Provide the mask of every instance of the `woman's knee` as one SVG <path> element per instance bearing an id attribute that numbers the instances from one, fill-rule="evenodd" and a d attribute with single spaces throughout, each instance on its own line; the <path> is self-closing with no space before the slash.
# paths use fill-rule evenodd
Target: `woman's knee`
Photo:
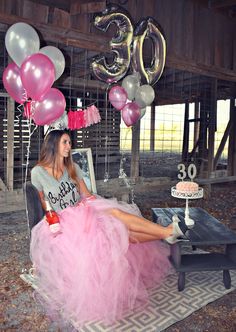
<path id="1" fill-rule="evenodd" d="M 118 218 L 120 218 L 122 214 L 122 211 L 119 209 L 115 208 L 111 208 L 109 211 L 112 216 Z"/>

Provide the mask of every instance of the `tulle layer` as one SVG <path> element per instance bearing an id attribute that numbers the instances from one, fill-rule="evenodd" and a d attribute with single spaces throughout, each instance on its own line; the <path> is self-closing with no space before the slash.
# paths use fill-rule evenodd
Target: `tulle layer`
<path id="1" fill-rule="evenodd" d="M 48 295 L 46 302 L 51 309 L 62 311 L 64 317 L 72 317 L 81 324 L 93 320 L 102 320 L 108 323 L 121 318 L 127 312 L 147 303 L 148 299 L 148 288 L 155 286 L 163 280 L 170 270 L 170 264 L 168 259 L 169 251 L 168 247 L 160 241 L 133 244 L 129 244 L 129 235 L 127 227 L 109 213 L 109 209 L 117 208 L 140 216 L 137 206 L 119 202 L 114 199 L 110 200 L 99 198 L 95 200 L 81 203 L 76 207 L 69 207 L 59 213 L 62 233 L 54 237 L 50 231 L 47 223 L 43 220 L 33 228 L 31 240 L 31 258 L 36 267 L 36 273 L 40 292 Z"/>

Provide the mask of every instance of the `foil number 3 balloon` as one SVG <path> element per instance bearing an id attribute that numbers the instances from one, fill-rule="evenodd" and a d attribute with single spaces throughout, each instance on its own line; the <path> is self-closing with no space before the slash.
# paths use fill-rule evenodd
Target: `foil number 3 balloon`
<path id="1" fill-rule="evenodd" d="M 107 64 L 106 60 L 104 55 L 96 57 L 93 61 L 91 65 L 94 73 L 97 78 L 108 83 L 112 83 L 117 81 L 121 79 L 126 73 L 129 67 L 131 57 L 130 46 L 132 42 L 133 34 L 133 27 L 130 19 L 127 15 L 126 11 L 114 5 L 109 5 L 105 11 L 95 17 L 95 21 L 94 23 L 97 28 L 106 32 L 111 23 L 115 23 L 118 28 L 118 33 L 116 37 L 112 38 L 110 45 L 112 51 L 114 56 L 114 60 L 112 64 Z"/>
<path id="2" fill-rule="evenodd" d="M 105 11 L 95 17 L 95 27 L 106 32 L 111 23 L 115 23 L 118 29 L 117 36 L 113 38 L 110 43 L 111 50 L 114 56 L 114 60 L 111 64 L 107 64 L 106 60 L 104 55 L 94 58 L 91 64 L 94 73 L 97 78 L 108 83 L 114 83 L 124 77 L 129 68 L 132 57 L 132 69 L 135 71 L 140 73 L 142 78 L 146 83 L 154 85 L 159 79 L 164 69 L 166 53 L 166 45 L 164 37 L 161 32 L 156 21 L 150 17 L 143 19 L 136 27 L 134 33 L 131 20 L 128 13 L 123 9 L 117 6 L 109 5 Z M 153 58 L 150 68 L 145 68 L 143 58 L 143 49 L 144 39 L 150 38 L 153 43 Z M 133 48 L 132 55 L 130 49 L 133 42 Z"/>

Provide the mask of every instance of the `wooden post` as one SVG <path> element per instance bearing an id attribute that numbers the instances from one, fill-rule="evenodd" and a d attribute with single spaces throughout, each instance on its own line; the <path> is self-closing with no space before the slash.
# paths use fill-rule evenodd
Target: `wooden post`
<path id="1" fill-rule="evenodd" d="M 208 176 L 210 176 L 211 172 L 215 170 L 214 160 L 214 156 L 215 136 L 216 127 L 217 107 L 217 79 L 212 79 L 211 89 L 210 100 L 209 120 L 208 127 Z"/>
<path id="2" fill-rule="evenodd" d="M 13 99 L 9 98 L 7 100 L 7 173 L 7 187 L 9 191 L 13 191 L 14 185 L 13 187 L 14 167 L 14 121 L 15 103 Z"/>
<path id="3" fill-rule="evenodd" d="M 199 102 L 195 102 L 194 105 L 194 120 L 195 118 L 194 127 L 194 131 L 193 146 L 196 146 L 197 143 L 199 138 L 199 120 L 197 122 L 197 119 L 199 119 L 199 106 Z"/>
<path id="4" fill-rule="evenodd" d="M 155 104 L 152 104 L 151 106 L 151 110 L 150 127 L 150 151 L 155 151 Z"/>
<path id="5" fill-rule="evenodd" d="M 200 117 L 199 136 L 199 142 L 198 146 L 199 150 L 198 156 L 200 168 L 199 166 L 199 177 L 206 177 L 204 173 L 205 169 L 205 164 L 207 161 L 207 124 L 207 119 L 208 111 L 207 104 L 209 96 L 206 92 L 204 97 L 203 95 L 203 99 L 201 99 L 200 104 Z"/>
<path id="6" fill-rule="evenodd" d="M 228 155 L 228 165 L 227 169 L 228 171 L 228 175 L 231 176 L 236 175 L 236 134 L 235 136 L 236 130 L 236 110 L 235 99 L 231 99 L 230 102 L 230 121 L 232 122 L 232 126 L 229 135 Z"/>
<path id="7" fill-rule="evenodd" d="M 132 147 L 131 164 L 130 177 L 136 179 L 139 177 L 139 169 L 140 151 L 140 121 L 138 121 L 136 125 L 132 127 Z"/>
<path id="8" fill-rule="evenodd" d="M 182 154 L 182 161 L 187 161 L 188 157 L 189 143 L 189 104 L 187 101 L 185 104 L 185 108 L 184 125 L 183 141 Z"/>
<path id="9" fill-rule="evenodd" d="M 216 169 L 216 167 L 221 156 L 225 147 L 225 145 L 227 141 L 228 137 L 232 127 L 232 123 L 231 118 L 228 123 L 224 132 L 224 134 L 222 138 L 219 146 L 214 159 L 214 169 Z"/>

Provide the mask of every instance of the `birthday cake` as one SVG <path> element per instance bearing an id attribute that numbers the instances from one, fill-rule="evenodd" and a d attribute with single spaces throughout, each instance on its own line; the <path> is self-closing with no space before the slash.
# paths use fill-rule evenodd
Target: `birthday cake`
<path id="1" fill-rule="evenodd" d="M 198 192 L 199 188 L 199 186 L 196 182 L 190 181 L 181 181 L 176 184 L 176 190 L 183 193 L 194 193 Z"/>

